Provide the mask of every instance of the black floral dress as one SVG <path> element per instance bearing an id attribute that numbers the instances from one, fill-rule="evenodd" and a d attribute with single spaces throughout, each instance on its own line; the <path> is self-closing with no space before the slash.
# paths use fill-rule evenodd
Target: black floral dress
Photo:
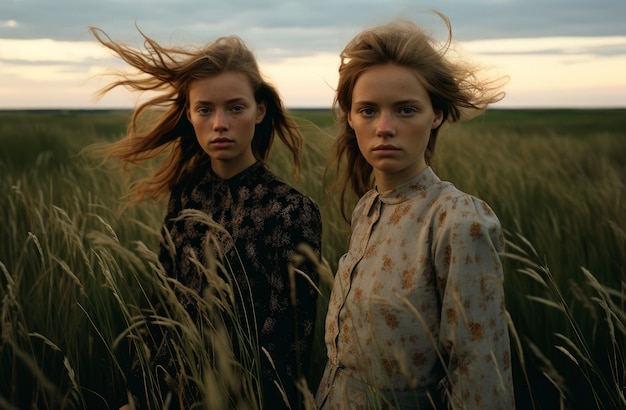
<path id="1" fill-rule="evenodd" d="M 290 281 L 289 266 L 300 244 L 309 245 L 318 261 L 320 257 L 322 227 L 319 209 L 315 202 L 278 178 L 262 163 L 258 162 L 239 174 L 227 180 L 220 179 L 208 167 L 196 171 L 182 180 L 172 191 L 165 220 L 164 239 L 160 253 L 160 260 L 167 275 L 200 294 L 212 285 L 198 267 L 198 261 L 202 262 L 207 256 L 208 250 L 215 250 L 228 265 L 231 277 L 226 280 L 241 290 L 236 303 L 239 313 L 253 309 L 260 360 L 261 386 L 264 408 L 273 409 L 287 408 L 281 394 L 275 385 L 275 379 L 280 382 L 293 409 L 298 408 L 301 402 L 294 381 L 307 373 L 316 318 L 317 291 L 310 283 L 318 284 L 318 276 L 312 260 L 297 266 L 310 280 L 292 272 Z M 176 359 L 167 350 L 156 347 L 153 356 L 153 368 L 177 369 Z M 197 210 L 210 217 L 225 230 L 216 229 L 196 219 L 184 216 L 188 210 Z M 192 317 L 198 313 L 193 299 L 180 292 L 176 297 Z M 142 380 L 136 368 L 129 384 L 130 391 L 135 394 L 142 388 L 132 385 Z M 167 336 L 162 333 L 155 339 L 155 344 L 161 345 Z M 294 289 L 296 304 L 292 303 Z"/>

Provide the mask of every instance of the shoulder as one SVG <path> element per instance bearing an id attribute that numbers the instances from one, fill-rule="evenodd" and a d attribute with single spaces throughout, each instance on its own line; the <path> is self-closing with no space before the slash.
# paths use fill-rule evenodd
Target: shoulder
<path id="1" fill-rule="evenodd" d="M 365 212 L 369 211 L 369 207 L 371 206 L 373 200 L 378 194 L 376 190 L 372 189 L 364 194 L 358 201 L 353 210 L 351 216 L 352 220 L 352 224 Z"/>
<path id="2" fill-rule="evenodd" d="M 211 181 L 210 173 L 207 169 L 199 167 L 182 175 L 177 182 L 172 185 L 170 189 L 170 198 L 169 202 L 171 207 L 179 203 L 179 206 L 185 205 L 192 199 L 195 191 L 195 196 L 204 192 L 215 192 L 214 188 L 208 190 L 205 186 Z"/>
<path id="3" fill-rule="evenodd" d="M 460 218 L 497 218 L 496 214 L 487 202 L 477 197 L 460 190 L 450 183 L 445 183 L 440 191 L 437 202 L 439 208 Z"/>
<path id="4" fill-rule="evenodd" d="M 481 199 L 457 189 L 453 184 L 446 183 L 442 188 L 438 197 L 435 203 L 433 215 L 436 230 L 450 232 L 454 236 L 469 236 L 473 238 L 484 237 L 490 237 L 499 243 L 503 241 L 501 224 L 496 214 L 488 203 Z"/>
<path id="5" fill-rule="evenodd" d="M 276 208 L 276 211 L 286 211 L 291 212 L 320 214 L 319 207 L 313 198 L 304 194 L 292 185 L 283 180 L 266 168 L 264 168 L 262 179 L 256 189 L 264 192 L 268 201 L 281 206 Z"/>
<path id="6" fill-rule="evenodd" d="M 276 247 L 284 246 L 290 249 L 296 244 L 306 242 L 318 253 L 321 245 L 322 225 L 321 212 L 316 202 L 309 196 L 304 194 L 293 186 L 277 177 L 268 170 L 263 177 L 263 182 L 258 184 L 254 189 L 253 195 L 263 193 L 262 205 L 258 209 L 258 215 L 272 232 L 273 237 L 272 242 Z"/>

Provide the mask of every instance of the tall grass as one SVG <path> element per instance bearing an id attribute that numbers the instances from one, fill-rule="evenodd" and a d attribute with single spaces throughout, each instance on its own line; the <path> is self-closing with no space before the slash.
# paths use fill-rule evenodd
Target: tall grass
<path id="1" fill-rule="evenodd" d="M 123 195 L 122 176 L 114 169 L 89 167 L 77 153 L 89 143 L 118 137 L 124 130 L 127 112 L 59 112 L 0 113 L 0 193 L 0 327 L 0 408 L 117 408 L 117 398 L 123 389 L 131 352 L 144 352 L 143 333 L 148 323 L 156 321 L 176 335 L 174 343 L 184 362 L 199 365 L 183 368 L 189 382 L 202 391 L 215 392 L 206 408 L 217 408 L 239 396 L 239 408 L 254 408 L 260 400 L 252 355 L 244 365 L 233 361 L 218 321 L 208 328 L 195 326 L 176 302 L 172 289 L 179 287 L 162 273 L 156 255 L 164 205 L 145 203 L 118 216 L 119 198 Z M 613 409 L 625 407 L 626 278 L 626 185 L 626 113 L 622 110 L 592 111 L 525 111 L 491 111 L 469 123 L 447 127 L 441 137 L 434 166 L 439 175 L 490 203 L 506 228 L 505 288 L 512 335 L 517 408 Z M 295 179 L 278 144 L 270 160 L 272 169 L 320 203 L 324 223 L 323 254 L 326 264 L 320 267 L 326 279 L 322 284 L 313 364 L 307 389 L 314 389 L 324 363 L 323 318 L 330 280 L 328 276 L 346 247 L 350 228 L 341 219 L 335 198 L 324 197 L 323 170 L 334 131 L 329 111 L 297 111 L 306 137 L 301 179 Z M 197 295 L 209 318 L 225 306 L 221 301 Z M 217 258 L 206 274 L 226 269 Z M 241 328 L 242 340 L 252 342 L 249 329 Z M 167 315 L 156 315 L 157 306 L 168 306 Z M 230 286 L 217 293 L 228 300 Z"/>
<path id="2" fill-rule="evenodd" d="M 516 381 L 520 382 L 522 372 L 528 371 L 527 386 L 516 386 L 518 403 L 522 409 L 534 405 L 544 408 L 619 408 L 624 405 L 624 390 L 626 383 L 624 353 L 625 331 L 613 332 L 614 327 L 623 329 L 624 301 L 622 297 L 626 275 L 626 207 L 623 202 L 626 191 L 626 133 L 622 127 L 626 122 L 623 111 L 579 111 L 575 110 L 490 112 L 469 124 L 451 126 L 442 139 L 436 164 L 438 173 L 464 190 L 475 194 L 490 203 L 508 231 L 509 254 L 505 261 L 505 288 L 508 308 L 519 334 L 526 359 L 523 368 L 517 367 Z M 564 343 L 573 343 L 587 358 L 574 363 L 561 348 Z M 563 385 L 557 386 L 544 372 L 548 363 Z M 604 306 L 611 306 L 614 315 L 607 317 Z M 599 286 L 606 288 L 608 292 L 600 292 Z M 599 299 L 599 295 L 606 296 L 611 300 Z"/>

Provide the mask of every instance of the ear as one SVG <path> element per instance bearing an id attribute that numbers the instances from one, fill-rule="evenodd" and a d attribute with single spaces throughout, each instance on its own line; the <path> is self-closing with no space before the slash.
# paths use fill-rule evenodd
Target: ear
<path id="1" fill-rule="evenodd" d="M 353 129 L 352 121 L 351 116 L 351 112 L 350 110 L 347 114 L 347 121 L 350 127 L 351 128 Z"/>
<path id="2" fill-rule="evenodd" d="M 435 115 L 431 128 L 431 129 L 435 129 L 439 127 L 442 124 L 443 120 L 443 111 L 442 110 L 438 110 L 434 111 Z"/>
<path id="3" fill-rule="evenodd" d="M 261 102 L 257 103 L 257 109 L 256 124 L 258 124 L 262 122 L 265 116 L 266 112 L 266 103 L 264 102 Z"/>

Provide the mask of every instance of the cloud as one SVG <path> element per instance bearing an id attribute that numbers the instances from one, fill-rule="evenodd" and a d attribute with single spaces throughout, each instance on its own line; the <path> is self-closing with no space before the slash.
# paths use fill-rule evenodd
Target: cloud
<path id="1" fill-rule="evenodd" d="M 0 61 L 16 63 L 37 63 L 44 62 L 49 63 L 53 62 L 72 63 L 83 62 L 95 59 L 104 59 L 112 56 L 104 48 L 95 42 L 63 41 L 58 41 L 51 39 L 35 39 L 31 40 L 15 39 L 0 39 Z"/>
<path id="2" fill-rule="evenodd" d="M 264 75 L 268 80 L 276 85 L 282 97 L 288 106 L 293 107 L 330 107 L 338 78 L 338 59 L 337 54 L 325 53 L 310 56 L 292 57 L 279 61 L 261 61 L 260 66 Z"/>
<path id="3" fill-rule="evenodd" d="M 537 38 L 508 38 L 488 40 L 471 41 L 462 43 L 465 50 L 475 54 L 490 55 L 527 55 L 531 54 L 564 55 L 591 55 L 598 56 L 621 55 L 626 55 L 626 36 L 613 36 L 609 37 L 559 37 Z"/>
<path id="4" fill-rule="evenodd" d="M 497 106 L 502 107 L 626 107 L 626 78 L 623 74 L 626 70 L 626 53 L 616 53 L 614 49 L 623 49 L 626 44 L 626 36 L 620 37 L 575 38 L 566 37 L 487 40 L 462 43 L 463 50 L 494 73 L 507 75 L 510 80 L 505 90 L 508 96 Z"/>
<path id="5" fill-rule="evenodd" d="M 200 44 L 224 35 L 235 34 L 243 38 L 255 52 L 264 71 L 278 86 L 289 106 L 328 106 L 332 100 L 332 87 L 336 84 L 337 54 L 349 39 L 364 27 L 374 25 L 396 16 L 408 17 L 430 29 L 439 38 L 446 34 L 442 22 L 411 0 L 263 0 L 212 1 L 200 0 L 133 0 L 101 0 L 94 2 L 79 0 L 1 0 L 0 8 L 0 105 L 81 106 L 93 104 L 93 94 L 102 84 L 95 84 L 91 77 L 106 70 L 125 66 L 89 35 L 88 26 L 102 27 L 114 40 L 137 45 L 143 44 L 136 27 L 163 44 Z M 589 103 L 594 95 L 594 105 L 619 103 L 624 106 L 626 63 L 626 0 L 437 0 L 436 7 L 451 19 L 455 40 L 479 62 L 511 76 L 507 97 L 502 104 L 519 105 L 538 104 L 548 105 Z M 109 106 L 131 106 L 134 99 L 120 92 L 103 103 Z"/>
<path id="6" fill-rule="evenodd" d="M 607 51 L 623 47 L 626 42 L 625 37 L 500 39 L 465 42 L 460 43 L 461 51 L 485 67 L 489 67 L 494 75 L 508 75 L 511 79 L 506 88 L 507 96 L 497 107 L 591 107 L 624 106 L 626 91 L 626 55 Z M 75 42 L 40 39 L 36 40 L 0 40 L 0 108 L 56 108 L 88 107 L 93 108 L 129 108 L 141 97 L 121 89 L 107 95 L 103 100 L 96 102 L 94 98 L 96 92 L 113 78 L 104 75 L 114 68 L 124 68 L 121 62 L 113 58 L 105 48 L 94 42 Z M 288 107 L 330 107 L 337 80 L 338 56 L 336 52 L 320 53 L 294 56 L 279 48 L 273 49 L 267 48 L 258 61 L 265 76 L 277 86 Z M 10 54 L 13 59 L 4 58 Z"/>
<path id="7" fill-rule="evenodd" d="M 6 20 L 4 21 L 0 21 L 0 27 L 5 28 L 14 28 L 18 26 L 18 25 L 17 21 L 13 20 Z"/>
<path id="8" fill-rule="evenodd" d="M 412 0 L 318 0 L 310 1 L 288 0 L 249 0 L 227 1 L 181 0 L 175 2 L 162 0 L 101 0 L 97 2 L 86 2 L 82 0 L 34 0 L 26 1 L 4 0 L 0 6 L 0 16 L 13 23 L 0 25 L 0 38 L 53 38 L 59 40 L 88 40 L 87 26 L 93 25 L 101 27 L 117 39 L 137 39 L 135 23 L 148 34 L 161 41 L 176 38 L 195 42 L 208 41 L 220 35 L 237 34 L 263 48 L 276 47 L 294 51 L 307 50 L 311 53 L 332 51 L 363 27 L 396 16 L 405 16 L 441 29 L 441 22 L 425 14 L 426 7 L 417 7 Z M 517 38 L 573 36 L 603 36 L 626 35 L 623 17 L 626 13 L 626 0 L 440 0 L 434 5 L 451 19 L 456 37 L 463 41 L 508 37 Z"/>

